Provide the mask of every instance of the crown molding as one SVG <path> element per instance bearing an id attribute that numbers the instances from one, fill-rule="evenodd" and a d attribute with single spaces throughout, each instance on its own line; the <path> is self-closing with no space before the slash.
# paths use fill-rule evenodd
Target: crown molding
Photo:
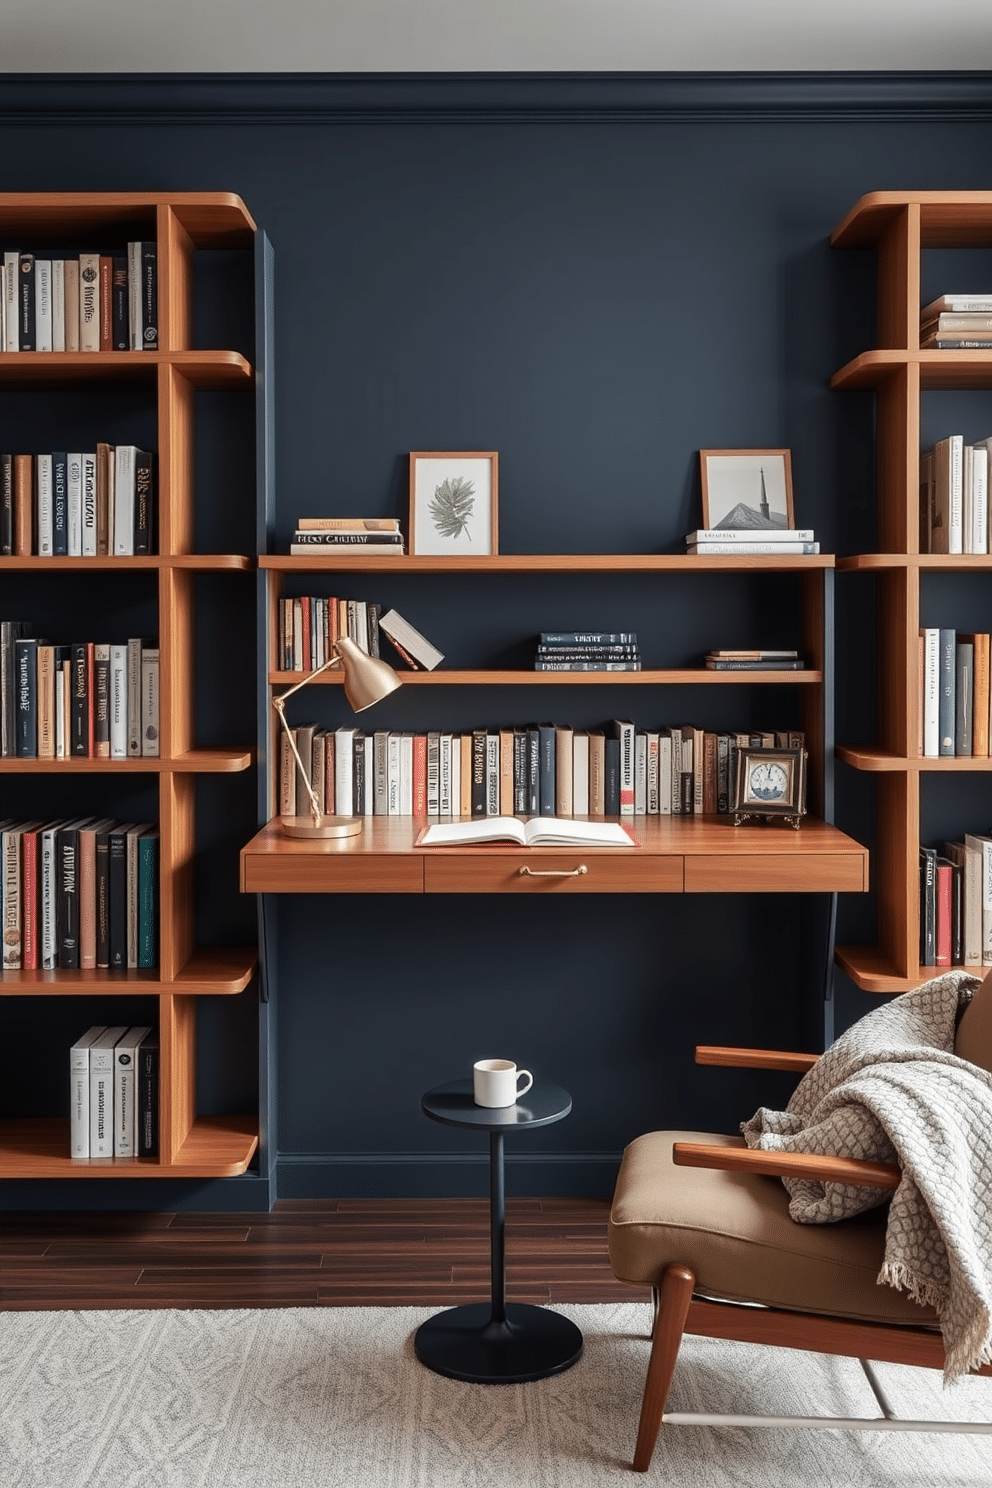
<path id="1" fill-rule="evenodd" d="M 0 119 L 8 123 L 37 121 L 228 124 L 374 123 L 689 122 L 743 122 L 793 120 L 989 121 L 992 117 L 992 71 L 920 72 L 633 73 L 131 74 L 0 74 Z"/>

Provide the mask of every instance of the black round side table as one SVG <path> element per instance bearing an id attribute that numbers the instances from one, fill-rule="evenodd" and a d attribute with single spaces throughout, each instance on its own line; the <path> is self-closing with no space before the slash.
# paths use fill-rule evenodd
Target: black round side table
<path id="1" fill-rule="evenodd" d="M 491 1303 L 467 1304 L 447 1310 L 424 1322 L 415 1335 L 415 1351 L 419 1361 L 440 1374 L 472 1383 L 509 1384 L 539 1379 L 566 1370 L 580 1358 L 583 1345 L 581 1332 L 571 1321 L 544 1307 L 505 1302 L 505 1228 L 504 1133 L 550 1125 L 566 1117 L 571 1109 L 571 1098 L 563 1088 L 538 1080 L 513 1106 L 495 1109 L 479 1107 L 474 1102 L 472 1080 L 463 1078 L 434 1088 L 422 1097 L 423 1114 L 442 1124 L 490 1132 Z"/>

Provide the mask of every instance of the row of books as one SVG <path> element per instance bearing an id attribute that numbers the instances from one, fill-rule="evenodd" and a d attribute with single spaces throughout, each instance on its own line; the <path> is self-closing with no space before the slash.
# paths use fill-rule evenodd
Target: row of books
<path id="1" fill-rule="evenodd" d="M 157 251 L 154 241 L 131 241 L 125 249 L 109 253 L 89 252 L 52 254 L 13 250 L 4 252 L 0 275 L 0 346 L 6 352 L 94 352 L 158 350 Z"/>
<path id="2" fill-rule="evenodd" d="M 159 1038 L 157 1030 L 149 1026 L 96 1026 L 92 1027 L 73 1044 L 69 1056 L 70 1102 L 70 1157 L 75 1160 L 146 1157 L 158 1155 L 158 1131 Z"/>
<path id="3" fill-rule="evenodd" d="M 536 671 L 613 672 L 640 671 L 642 665 L 636 632 L 578 631 L 540 632 L 534 666 Z"/>
<path id="4" fill-rule="evenodd" d="M 806 556 L 820 553 L 820 548 L 812 528 L 800 529 L 769 527 L 746 528 L 722 527 L 696 530 L 685 535 L 686 549 L 688 554 L 733 555 L 745 556 L 759 554 L 772 554 L 782 556 Z"/>
<path id="5" fill-rule="evenodd" d="M 319 596 L 298 596 L 279 599 L 277 646 L 281 670 L 307 672 L 319 669 L 333 654 L 334 642 L 345 635 L 370 656 L 380 657 L 380 634 L 385 636 L 402 660 L 413 669 L 433 670 L 444 660 L 443 654 L 395 610 L 384 612 L 380 604 L 368 601 Z"/>
<path id="6" fill-rule="evenodd" d="M 943 842 L 941 849 L 920 846 L 920 966 L 962 966 L 976 968 L 992 966 L 992 835 L 965 834 L 961 842 Z"/>
<path id="7" fill-rule="evenodd" d="M 945 756 L 989 756 L 992 727 L 990 723 L 990 633 L 965 633 L 946 628 L 925 628 L 920 630 L 919 647 L 920 713 L 919 752 L 922 757 L 935 758 Z"/>
<path id="8" fill-rule="evenodd" d="M 290 547 L 290 555 L 316 557 L 323 553 L 340 552 L 344 550 L 373 551 L 378 555 L 387 556 L 391 554 L 402 555 L 405 551 L 405 543 L 397 518 L 304 518 L 299 518 Z"/>
<path id="9" fill-rule="evenodd" d="M 989 461 L 992 454 L 992 437 L 969 445 L 959 433 L 945 437 L 920 455 L 920 548 L 923 553 L 990 553 L 989 506 Z"/>
<path id="10" fill-rule="evenodd" d="M 0 453 L 0 555 L 56 557 L 131 556 L 154 552 L 156 508 L 153 454 L 133 446 L 100 442 L 92 452 Z"/>
<path id="11" fill-rule="evenodd" d="M 60 759 L 73 757 L 119 759 L 160 756 L 160 653 L 157 644 L 137 637 L 121 643 L 79 642 L 59 645 L 29 634 L 29 621 L 2 621 L 0 631 L 0 756 L 23 758 Z"/>
<path id="12" fill-rule="evenodd" d="M 602 729 L 583 730 L 552 723 L 455 733 L 437 731 L 421 734 L 381 730 L 370 734 L 351 726 L 330 731 L 308 723 L 291 731 L 320 811 L 347 815 L 453 816 L 457 817 L 523 815 L 585 816 L 726 814 L 731 812 L 737 753 L 741 747 L 805 747 L 801 731 L 714 732 L 690 725 L 641 730 L 628 720 L 616 720 Z M 280 766 L 280 813 L 286 815 L 306 814 L 308 795 L 286 737 L 282 736 Z"/>
<path id="13" fill-rule="evenodd" d="M 921 308 L 920 339 L 921 348 L 955 349 L 992 347 L 992 295 L 980 293 L 961 295 L 943 295 Z"/>
<path id="14" fill-rule="evenodd" d="M 51 970 L 151 968 L 158 961 L 158 828 L 149 823 L 126 823 L 107 818 L 78 818 L 61 820 L 0 823 L 0 867 L 2 882 L 3 970 Z"/>

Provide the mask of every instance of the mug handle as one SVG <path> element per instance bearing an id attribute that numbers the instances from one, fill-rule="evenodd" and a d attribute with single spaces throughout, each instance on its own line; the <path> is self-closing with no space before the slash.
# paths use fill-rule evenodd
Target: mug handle
<path id="1" fill-rule="evenodd" d="M 523 1077 L 526 1077 L 527 1082 L 522 1088 L 518 1086 L 516 1093 L 517 1098 L 529 1091 L 533 1083 L 533 1077 L 528 1070 L 519 1070 L 517 1076 L 518 1080 Z"/>

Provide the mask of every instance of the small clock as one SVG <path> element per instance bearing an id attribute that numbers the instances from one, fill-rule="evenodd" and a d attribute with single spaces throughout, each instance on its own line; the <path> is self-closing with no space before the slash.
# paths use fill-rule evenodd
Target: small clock
<path id="1" fill-rule="evenodd" d="M 746 748 L 739 749 L 732 811 L 735 826 L 750 820 L 783 820 L 797 829 L 806 810 L 806 773 L 807 751 L 797 748 Z"/>

